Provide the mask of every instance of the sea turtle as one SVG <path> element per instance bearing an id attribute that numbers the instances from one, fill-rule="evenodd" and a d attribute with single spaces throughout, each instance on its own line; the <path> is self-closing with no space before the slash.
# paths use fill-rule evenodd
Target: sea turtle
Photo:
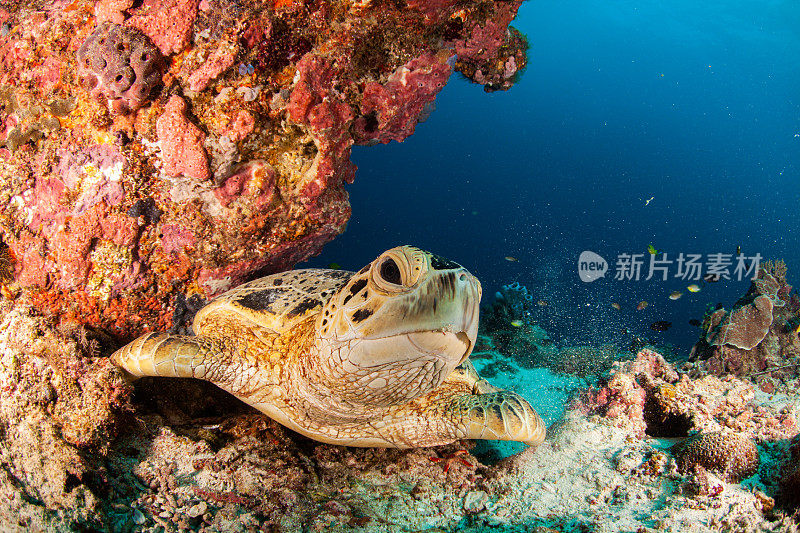
<path id="1" fill-rule="evenodd" d="M 134 377 L 155 376 L 200 378 L 212 382 L 291 429 L 319 441 L 343 445 L 407 448 L 446 444 L 459 439 L 493 439 L 521 441 L 534 446 L 544 441 L 545 424 L 526 400 L 512 392 L 497 389 L 479 377 L 468 359 L 476 341 L 481 287 L 477 279 L 458 264 L 408 245 L 389 249 L 357 273 L 339 270 L 305 269 L 271 275 L 233 288 L 210 302 L 197 313 L 192 324 L 196 337 L 149 333 L 112 354 L 112 361 Z"/>

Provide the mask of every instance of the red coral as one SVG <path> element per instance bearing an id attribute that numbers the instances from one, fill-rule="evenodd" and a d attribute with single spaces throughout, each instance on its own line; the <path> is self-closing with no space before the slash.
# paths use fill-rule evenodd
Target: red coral
<path id="1" fill-rule="evenodd" d="M 214 190 L 214 194 L 221 204 L 225 207 L 245 193 L 247 205 L 256 210 L 263 210 L 269 206 L 273 196 L 277 178 L 277 174 L 273 168 L 265 162 L 254 161 L 240 167 L 221 186 Z"/>
<path id="2" fill-rule="evenodd" d="M 456 68 L 474 82 L 484 85 L 485 91 L 508 90 L 515 81 L 517 73 L 523 69 L 527 62 L 527 41 L 521 33 L 508 25 L 515 17 L 521 1 L 494 3 L 494 13 L 491 18 L 483 22 L 472 20 L 465 31 L 468 38 L 455 40 L 453 44 L 458 57 Z"/>
<path id="3" fill-rule="evenodd" d="M 20 286 L 27 287 L 35 286 L 44 287 L 48 284 L 48 268 L 44 257 L 45 249 L 45 242 L 43 238 L 35 238 L 30 236 L 26 236 L 10 245 L 12 251 L 17 259 L 15 263 L 15 277 Z"/>
<path id="4" fill-rule="evenodd" d="M 99 25 L 106 21 L 115 23 L 116 24 L 122 24 L 124 20 L 124 16 L 123 12 L 128 9 L 134 4 L 133 0 L 99 0 L 95 6 L 94 10 L 96 22 Z"/>
<path id="5" fill-rule="evenodd" d="M 241 262 L 218 268 L 202 268 L 197 278 L 198 282 L 203 285 L 209 298 L 219 294 L 245 281 L 252 272 L 259 270 L 274 272 L 278 272 L 292 268 L 297 263 L 305 260 L 315 253 L 324 244 L 328 242 L 335 236 L 330 228 L 323 228 L 319 231 L 292 242 L 285 242 L 275 246 L 269 255 L 260 259 Z"/>
<path id="6" fill-rule="evenodd" d="M 307 125 L 315 137 L 318 150 L 314 167 L 317 171 L 301 186 L 302 200 L 312 217 L 318 218 L 320 210 L 314 206 L 324 191 L 336 188 L 342 181 L 350 183 L 354 179 L 355 167 L 350 160 L 350 151 L 353 141 L 347 129 L 353 116 L 350 107 L 339 100 L 332 90 L 337 71 L 324 59 L 310 53 L 305 55 L 297 65 L 299 79 L 291 95 L 287 110 L 290 118 L 296 122 Z"/>
<path id="7" fill-rule="evenodd" d="M 183 250 L 187 246 L 193 245 L 196 241 L 195 233 L 190 229 L 183 227 L 177 224 L 166 224 L 161 229 L 161 246 L 165 253 L 169 253 Z"/>
<path id="8" fill-rule="evenodd" d="M 192 28 L 197 12 L 199 0 L 145 0 L 141 7 L 135 10 L 132 18 L 127 21 L 128 24 L 140 30 L 152 40 L 165 56 L 178 53 L 189 43 Z"/>
<path id="9" fill-rule="evenodd" d="M 222 43 L 201 66 L 190 75 L 189 80 L 189 86 L 192 91 L 201 91 L 205 89 L 210 81 L 218 76 L 234 64 L 236 52 L 236 46 L 229 43 Z"/>
<path id="10" fill-rule="evenodd" d="M 408 0 L 406 3 L 408 8 L 419 11 L 425 15 L 426 22 L 433 23 L 441 20 L 451 12 L 453 7 L 458 4 L 458 0 Z"/>
<path id="11" fill-rule="evenodd" d="M 332 66 L 327 60 L 312 53 L 306 53 L 297 64 L 298 80 L 291 94 L 287 109 L 289 118 L 297 123 L 308 124 L 308 116 L 313 107 L 332 97 L 332 88 L 334 84 L 335 72 Z"/>
<path id="12" fill-rule="evenodd" d="M 189 121 L 186 115 L 187 106 L 184 100 L 178 96 L 172 96 L 168 102 L 163 113 L 156 122 L 156 129 L 161 148 L 165 172 L 173 177 L 182 174 L 202 182 L 210 176 L 207 154 L 203 146 L 205 135 L 202 131 Z"/>
<path id="13" fill-rule="evenodd" d="M 373 82 L 366 84 L 360 109 L 362 116 L 354 122 L 359 143 L 365 144 L 376 141 L 384 143 L 394 140 L 401 142 L 413 133 L 420 116 L 426 107 L 433 103 L 438 92 L 444 87 L 452 71 L 446 57 L 426 52 L 394 71 L 383 85 Z"/>
<path id="14" fill-rule="evenodd" d="M 239 110 L 229 124 L 228 129 L 225 133 L 231 141 L 235 142 L 243 140 L 253 131 L 255 124 L 255 119 L 251 113 L 245 110 Z"/>

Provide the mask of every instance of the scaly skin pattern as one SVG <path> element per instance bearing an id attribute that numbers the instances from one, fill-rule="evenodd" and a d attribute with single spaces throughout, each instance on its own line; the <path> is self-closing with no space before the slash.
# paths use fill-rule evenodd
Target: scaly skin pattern
<path id="1" fill-rule="evenodd" d="M 342 445 L 408 448 L 446 444 L 459 439 L 517 440 L 535 446 L 545 439 L 545 425 L 527 401 L 513 392 L 496 389 L 480 378 L 468 360 L 476 336 L 480 284 L 460 266 L 412 247 L 400 247 L 387 251 L 358 273 L 320 270 L 295 271 L 269 276 L 230 290 L 200 311 L 194 320 L 195 337 L 151 333 L 116 351 L 111 360 L 134 378 L 145 376 L 190 377 L 208 380 L 290 428 L 319 441 Z"/>

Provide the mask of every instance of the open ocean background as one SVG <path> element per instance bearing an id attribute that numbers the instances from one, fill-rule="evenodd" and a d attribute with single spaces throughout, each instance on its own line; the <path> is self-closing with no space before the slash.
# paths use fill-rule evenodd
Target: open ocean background
<path id="1" fill-rule="evenodd" d="M 738 245 L 744 255 L 786 259 L 790 281 L 800 286 L 800 3 L 795 1 L 647 2 L 570 0 L 524 2 L 513 25 L 527 36 L 529 65 L 511 91 L 487 94 L 455 73 L 436 99 L 436 109 L 406 142 L 354 149 L 353 158 L 359 169 L 350 191 L 353 213 L 348 229 L 305 266 L 326 266 L 333 262 L 355 271 L 392 245 L 413 244 L 459 262 L 479 277 L 484 287 L 483 303 L 490 303 L 501 285 L 517 281 L 550 305 L 537 308 L 535 318 L 560 345 L 625 341 L 625 328 L 658 344 L 668 343 L 687 355 L 699 332 L 687 321 L 701 318 L 707 304 L 721 302 L 728 308 L 748 289 L 749 281 L 727 281 L 705 285 L 700 293 L 688 294 L 684 280 L 618 281 L 612 275 L 618 253 L 647 253 L 648 243 L 668 253 L 734 254 Z M 613 270 L 603 279 L 583 284 L 577 275 L 577 257 L 584 249 L 602 254 Z M 663 333 L 649 330 L 650 322 L 668 320 L 674 327 Z M 672 302 L 667 296 L 674 290 L 684 290 L 683 298 Z M 651 304 L 642 312 L 634 309 L 641 299 Z"/>

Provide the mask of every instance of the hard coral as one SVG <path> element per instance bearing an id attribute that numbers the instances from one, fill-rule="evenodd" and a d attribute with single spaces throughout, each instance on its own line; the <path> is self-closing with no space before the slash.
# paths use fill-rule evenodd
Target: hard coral
<path id="1" fill-rule="evenodd" d="M 711 345 L 720 346 L 726 344 L 745 350 L 749 350 L 755 347 L 766 337 L 773 319 L 773 305 L 768 296 L 757 296 L 751 303 L 739 306 L 726 314 L 723 309 L 712 314 L 710 327 L 706 336 L 706 341 Z"/>
<path id="2" fill-rule="evenodd" d="M 759 463 L 759 453 L 754 441 L 750 438 L 743 435 L 725 431 L 707 433 L 701 433 L 689 438 L 673 447 L 673 452 L 675 456 L 679 471 L 683 473 L 691 473 L 698 467 L 715 472 L 727 480 L 734 483 L 751 476 L 757 471 Z"/>
<path id="3" fill-rule="evenodd" d="M 106 100 L 109 108 L 115 113 L 127 113 L 137 110 L 150 100 L 154 89 L 160 84 L 163 59 L 159 51 L 145 34 L 134 28 L 105 21 L 84 41 L 77 53 L 78 70 L 81 85 L 91 92 L 93 97 Z"/>
<path id="4" fill-rule="evenodd" d="M 731 311 L 720 309 L 708 315 L 704 322 L 706 331 L 693 348 L 690 360 L 699 360 L 716 374 L 731 373 L 742 375 L 783 367 L 785 375 L 793 373 L 790 366 L 785 365 L 787 359 L 800 354 L 800 341 L 795 331 L 800 318 L 797 307 L 793 304 L 794 298 L 791 285 L 787 284 L 785 263 L 766 262 L 760 268 L 747 293 L 736 303 Z"/>

